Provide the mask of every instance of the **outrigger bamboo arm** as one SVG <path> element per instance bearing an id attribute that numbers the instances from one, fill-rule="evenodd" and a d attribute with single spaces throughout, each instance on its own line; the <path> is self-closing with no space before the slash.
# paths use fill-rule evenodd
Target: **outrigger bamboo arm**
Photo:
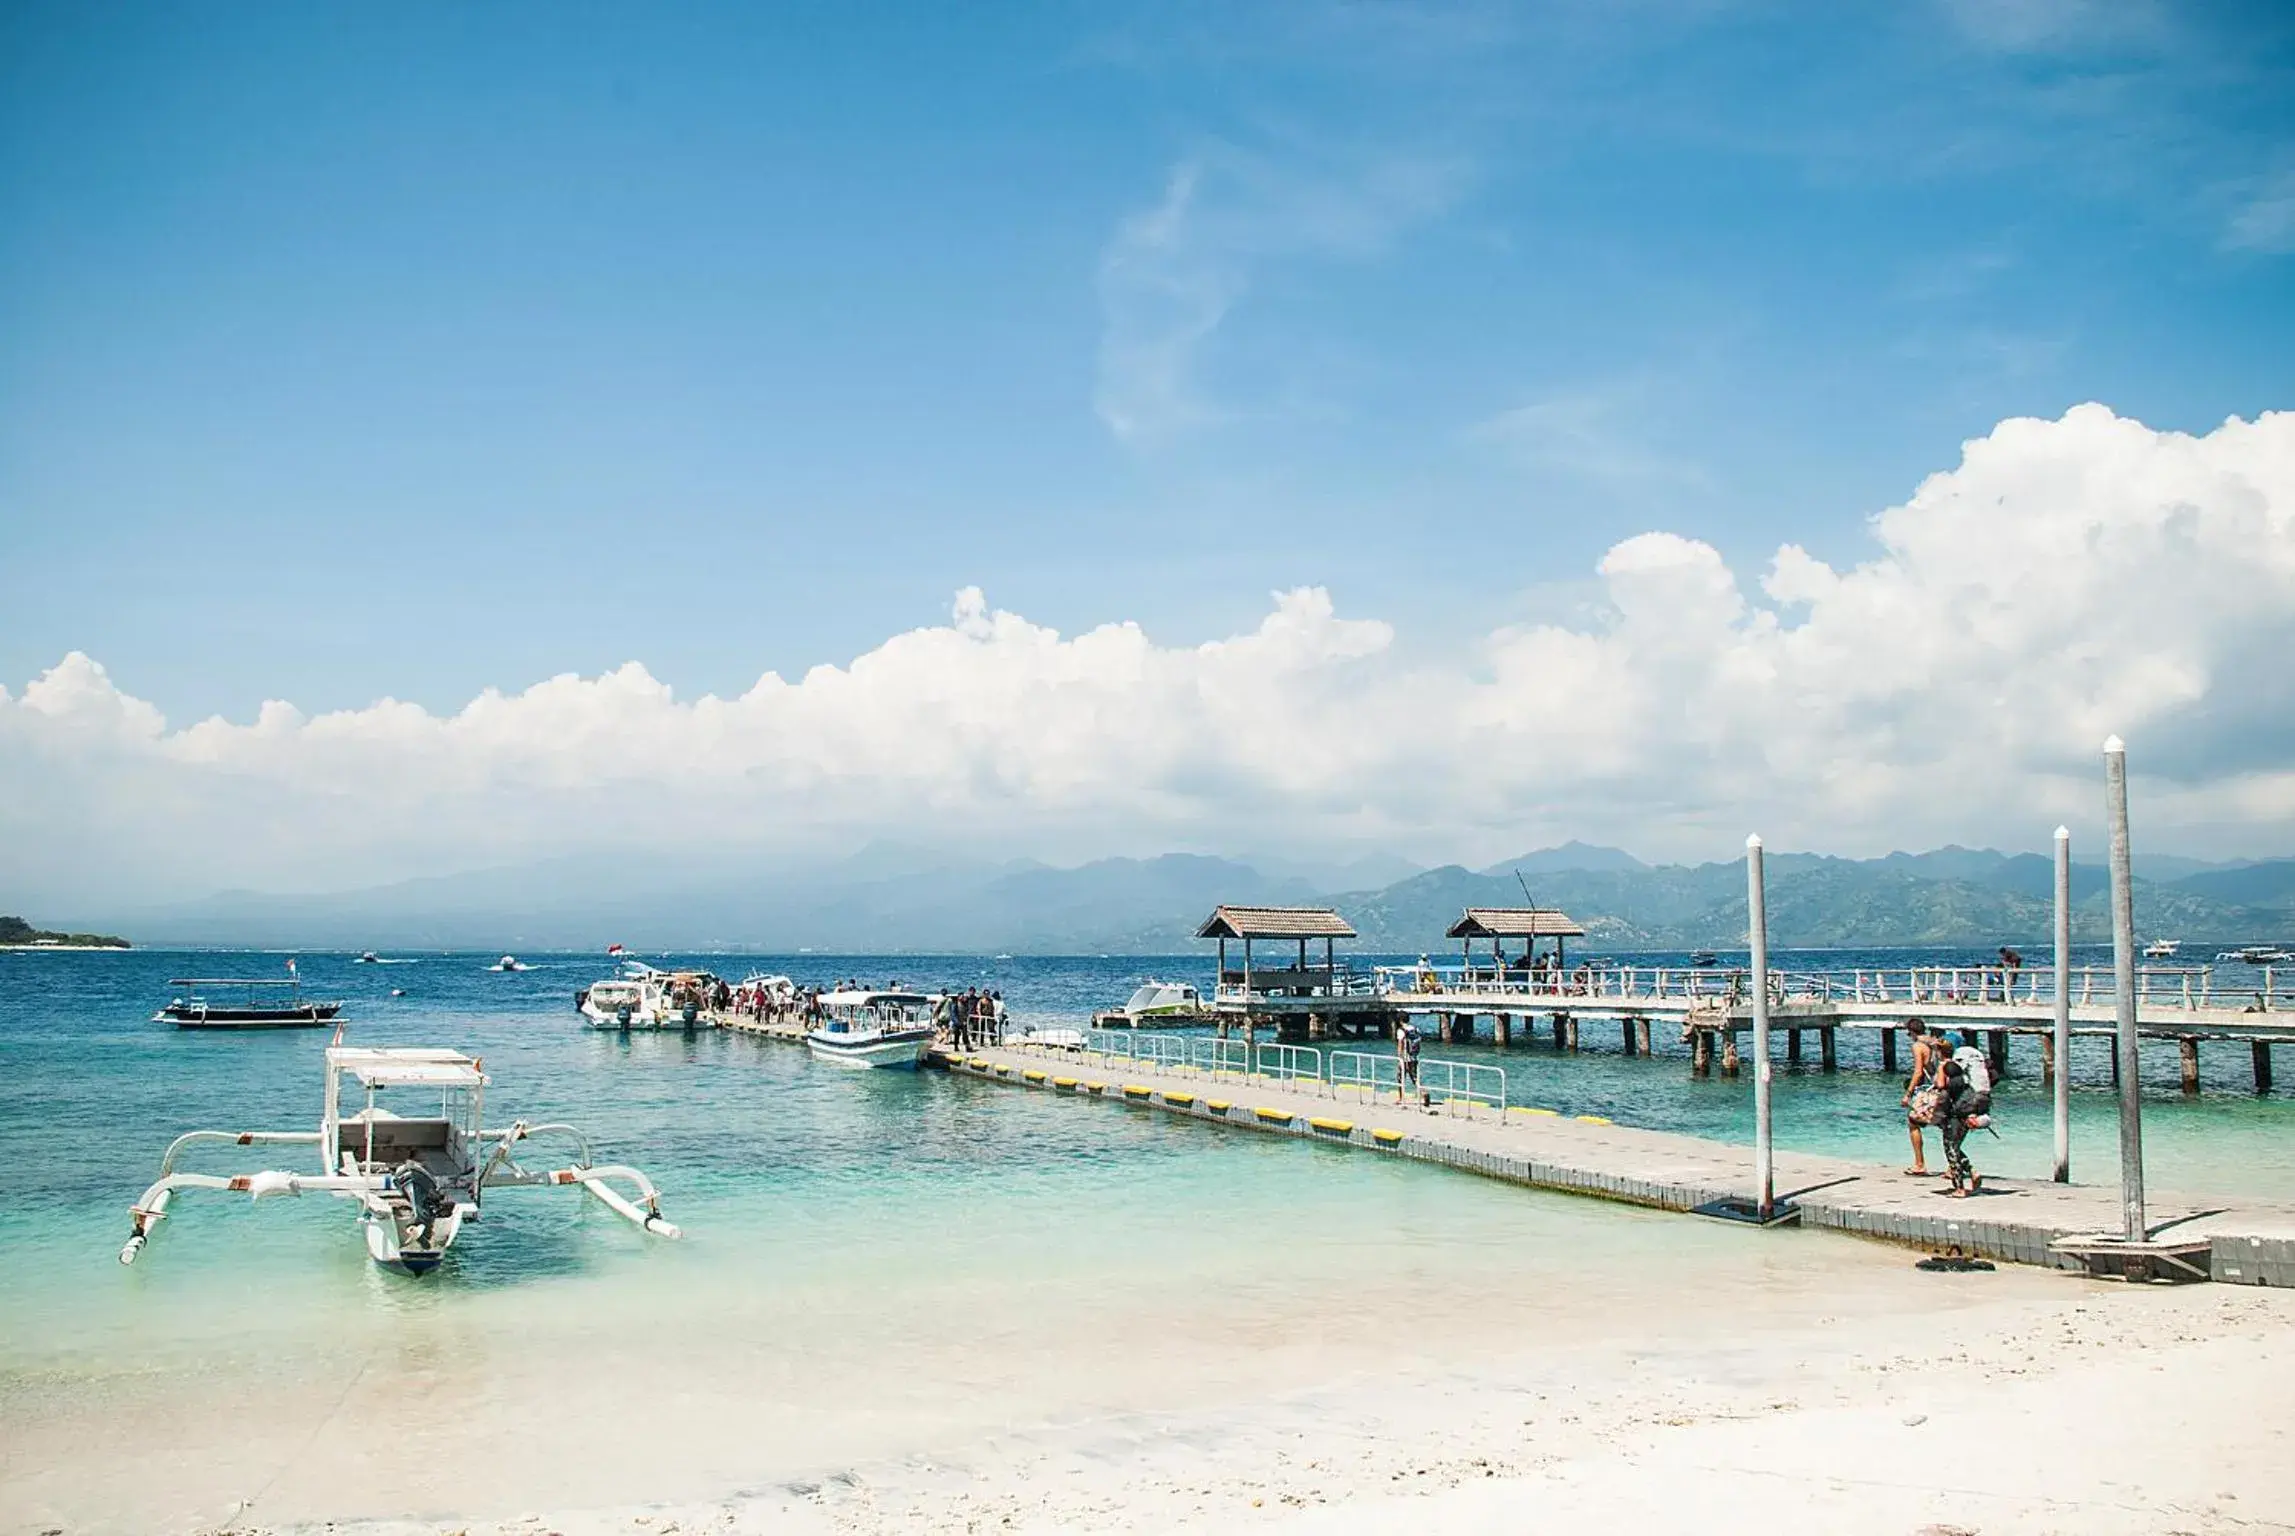
<path id="1" fill-rule="evenodd" d="M 195 1131 L 176 1137 L 163 1155 L 160 1171 L 162 1177 L 173 1173 L 178 1155 L 188 1146 L 203 1142 L 224 1142 L 236 1145 L 315 1145 L 322 1139 L 318 1131 Z"/>
<path id="2" fill-rule="evenodd" d="M 255 1200 L 271 1195 L 317 1192 L 356 1194 L 382 1190 L 385 1181 L 378 1175 L 318 1175 L 269 1170 L 253 1174 L 225 1175 L 169 1172 L 161 1176 L 131 1210 L 133 1229 L 118 1258 L 122 1264 L 133 1264 L 159 1221 L 165 1218 L 171 1198 L 177 1190 L 206 1189 L 249 1193 Z M 193 1133 L 216 1136 L 229 1133 Z"/>
<path id="3" fill-rule="evenodd" d="M 658 1208 L 659 1192 L 642 1172 L 624 1165 L 607 1165 L 600 1167 L 579 1167 L 555 1170 L 540 1176 L 535 1182 L 560 1185 L 580 1184 L 603 1203 L 649 1233 L 671 1239 L 682 1237 L 680 1229 L 661 1215 Z M 636 1187 L 636 1201 L 632 1200 L 611 1187 L 606 1181 L 619 1178 L 627 1181 Z"/>

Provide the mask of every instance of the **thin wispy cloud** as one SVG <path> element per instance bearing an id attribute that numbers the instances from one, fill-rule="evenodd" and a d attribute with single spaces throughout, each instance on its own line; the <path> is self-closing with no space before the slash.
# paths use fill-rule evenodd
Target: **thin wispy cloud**
<path id="1" fill-rule="evenodd" d="M 1647 433 L 1647 422 L 1654 413 L 1651 388 L 1640 381 L 1581 386 L 1548 394 L 1496 414 L 1469 428 L 1469 439 L 1497 447 L 1521 462 L 1617 489 L 1710 486 L 1713 479 L 1704 466 L 1656 447 Z"/>
<path id="2" fill-rule="evenodd" d="M 2264 178 L 2245 196 L 2227 223 L 2224 242 L 2230 248 L 2273 254 L 2295 253 L 2295 167 Z"/>
<path id="3" fill-rule="evenodd" d="M 1470 169 L 1459 159 L 1385 154 L 1350 157 L 1257 154 L 1228 144 L 1210 144 L 1169 172 L 1157 200 L 1123 218 L 1100 255 L 1098 284 L 1103 316 L 1094 403 L 1102 422 L 1121 440 L 1140 445 L 1214 423 L 1261 414 L 1271 403 L 1223 396 L 1211 360 L 1219 334 L 1259 278 L 1290 263 L 1376 261 L 1406 232 L 1452 208 L 1470 181 Z"/>

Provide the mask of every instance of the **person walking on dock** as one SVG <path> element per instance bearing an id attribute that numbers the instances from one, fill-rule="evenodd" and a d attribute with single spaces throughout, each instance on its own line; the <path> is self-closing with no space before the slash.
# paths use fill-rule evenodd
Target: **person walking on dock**
<path id="1" fill-rule="evenodd" d="M 1945 1147 L 1951 1197 L 1962 1198 L 1979 1190 L 1981 1181 L 1966 1153 L 1964 1143 L 1969 1131 L 1989 1126 L 1990 1068 L 1973 1030 L 1963 1031 L 1959 1048 L 1941 1056 L 1936 1079 L 1944 1094 L 1944 1108 L 1939 1122 Z"/>
<path id="2" fill-rule="evenodd" d="M 1419 1067 L 1422 1038 L 1416 1026 L 1405 1019 L 1396 1032 L 1398 1064 L 1398 1103 L 1404 1102 L 1408 1094 L 1417 1092 L 1419 1088 Z"/>
<path id="3" fill-rule="evenodd" d="M 1927 1176 L 1924 1129 L 1939 1123 L 1945 1096 L 1936 1079 L 1940 1046 L 1939 1037 L 1930 1033 L 1924 1023 L 1916 1018 L 1907 1021 L 1904 1027 L 1912 1042 L 1912 1060 L 1911 1073 L 1900 1101 L 1907 1111 L 1907 1124 L 1914 1161 L 1904 1172 L 1913 1176 Z"/>

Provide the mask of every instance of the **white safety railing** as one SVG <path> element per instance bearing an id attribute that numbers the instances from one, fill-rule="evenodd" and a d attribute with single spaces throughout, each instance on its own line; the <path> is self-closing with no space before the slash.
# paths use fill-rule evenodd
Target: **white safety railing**
<path id="1" fill-rule="evenodd" d="M 1620 966 L 1582 967 L 1572 972 L 1431 964 L 1378 968 L 1379 995 L 1400 1007 L 1468 1009 L 1476 1001 L 1519 1003 L 1743 1003 L 1749 999 L 1750 979 L 1744 970 Z M 2052 1006 L 2056 987 L 2052 965 L 1920 966 L 1770 973 L 1773 1002 L 1847 1002 L 1901 1006 Z M 2295 1011 L 2295 967 L 2141 966 L 2135 977 L 2138 1005 L 2150 1011 L 2218 1009 L 2252 1012 Z M 2112 968 L 2089 965 L 2070 971 L 2070 1001 L 2077 1006 L 2107 1006 L 2116 998 Z"/>
<path id="2" fill-rule="evenodd" d="M 1507 1085 L 1504 1070 L 1494 1066 L 1446 1060 L 1423 1059 L 1419 1065 L 1420 1088 L 1435 1102 L 1459 1102 L 1469 1108 L 1480 1103 L 1502 1112 L 1507 1104 Z"/>
<path id="3" fill-rule="evenodd" d="M 1366 1100 L 1384 1093 L 1398 1091 L 1399 1064 L 1395 1056 L 1388 1052 L 1333 1051 L 1329 1058 L 1327 1080 L 1334 1093 L 1353 1093 Z"/>
<path id="4" fill-rule="evenodd" d="M 1212 1077 L 1247 1076 L 1250 1071 L 1250 1048 L 1241 1040 L 1223 1038 L 1196 1037 L 1188 1039 L 1190 1069 Z"/>
<path id="5" fill-rule="evenodd" d="M 1252 1047 L 1252 1070 L 1255 1075 L 1290 1082 L 1304 1080 L 1320 1084 L 1323 1079 L 1323 1053 L 1317 1048 L 1275 1044 L 1263 1044 Z"/>

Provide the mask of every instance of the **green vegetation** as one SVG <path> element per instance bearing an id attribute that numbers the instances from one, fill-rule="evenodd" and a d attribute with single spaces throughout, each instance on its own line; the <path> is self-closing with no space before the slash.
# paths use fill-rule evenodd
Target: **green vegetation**
<path id="1" fill-rule="evenodd" d="M 69 933 L 37 929 L 19 916 L 0 915 L 0 946 L 50 945 L 64 947 L 108 948 L 125 949 L 130 947 L 128 940 L 116 936 L 80 933 Z"/>

